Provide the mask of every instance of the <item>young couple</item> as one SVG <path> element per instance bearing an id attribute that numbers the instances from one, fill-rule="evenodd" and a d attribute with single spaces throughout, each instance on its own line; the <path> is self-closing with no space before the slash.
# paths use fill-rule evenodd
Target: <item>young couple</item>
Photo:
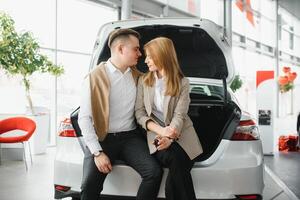
<path id="1" fill-rule="evenodd" d="M 187 114 L 190 102 L 189 91 L 189 81 L 184 76 L 179 66 L 173 42 L 169 39 L 164 37 L 158 37 L 144 45 L 145 61 L 150 71 L 143 75 L 135 67 L 141 54 L 139 44 L 140 34 L 132 29 L 117 29 L 110 34 L 108 44 L 112 56 L 105 62 L 100 63 L 87 77 L 84 82 L 79 117 L 79 124 L 87 147 L 84 158 L 82 183 L 81 188 L 81 200 L 95 200 L 99 199 L 106 176 L 112 171 L 115 160 L 123 160 L 141 175 L 142 180 L 135 198 L 141 200 L 156 200 L 162 176 L 162 166 L 169 169 L 165 187 L 166 200 L 196 200 L 190 171 L 194 163 L 193 159 L 202 153 L 202 148 L 192 123 Z M 147 142 L 137 127 L 136 120 L 147 132 Z"/>

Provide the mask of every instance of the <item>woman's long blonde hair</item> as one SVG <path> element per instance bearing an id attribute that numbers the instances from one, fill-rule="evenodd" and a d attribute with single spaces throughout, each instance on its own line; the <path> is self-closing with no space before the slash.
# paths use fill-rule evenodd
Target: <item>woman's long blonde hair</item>
<path id="1" fill-rule="evenodd" d="M 180 92 L 180 88 L 181 80 L 184 76 L 179 66 L 179 65 L 175 49 L 172 40 L 165 37 L 159 37 L 150 41 L 144 45 L 144 52 L 150 54 L 152 60 L 159 70 L 164 70 L 165 76 L 166 86 L 165 95 L 178 96 Z M 146 85 L 151 87 L 155 84 L 155 79 L 154 72 L 149 71 L 144 77 L 144 81 Z"/>

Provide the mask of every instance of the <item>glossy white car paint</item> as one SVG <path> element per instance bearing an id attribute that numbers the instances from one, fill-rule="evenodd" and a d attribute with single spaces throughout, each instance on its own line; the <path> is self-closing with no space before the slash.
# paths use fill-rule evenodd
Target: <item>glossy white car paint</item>
<path id="1" fill-rule="evenodd" d="M 235 141 L 223 140 L 213 155 L 208 159 L 202 162 L 196 163 L 192 170 L 192 175 L 197 198 L 202 199 L 218 199 L 235 198 L 234 194 L 261 194 L 264 186 L 263 181 L 263 163 L 262 148 L 260 140 L 254 141 Z M 57 147 L 54 170 L 54 184 L 68 186 L 74 191 L 80 191 L 80 187 L 82 175 L 82 170 L 83 154 L 77 138 L 60 138 Z M 129 196 L 135 196 L 138 187 L 141 180 L 140 176 L 130 167 L 123 165 L 116 165 L 106 179 L 102 194 Z M 158 197 L 164 197 L 164 186 L 166 174 L 165 172 Z"/>

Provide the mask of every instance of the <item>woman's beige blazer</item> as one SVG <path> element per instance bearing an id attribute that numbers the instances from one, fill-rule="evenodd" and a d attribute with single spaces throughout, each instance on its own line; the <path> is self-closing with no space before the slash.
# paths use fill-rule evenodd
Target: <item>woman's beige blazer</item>
<path id="1" fill-rule="evenodd" d="M 165 126 L 169 125 L 172 127 L 176 128 L 180 135 L 178 142 L 179 144 L 185 151 L 191 160 L 200 155 L 203 151 L 202 147 L 196 132 L 193 126 L 191 119 L 187 115 L 189 107 L 190 102 L 189 89 L 189 81 L 187 78 L 183 78 L 181 82 L 180 96 L 164 96 L 163 109 L 164 120 L 163 122 Z M 147 132 L 147 137 L 150 154 L 156 151 L 155 147 L 152 143 L 154 139 L 156 134 L 146 129 L 146 122 L 151 119 L 156 122 L 158 121 L 153 118 L 152 111 L 152 106 L 154 105 L 154 101 L 155 87 L 149 87 L 144 84 L 143 77 L 140 77 L 138 84 L 137 95 L 135 107 L 135 114 L 137 121 Z"/>

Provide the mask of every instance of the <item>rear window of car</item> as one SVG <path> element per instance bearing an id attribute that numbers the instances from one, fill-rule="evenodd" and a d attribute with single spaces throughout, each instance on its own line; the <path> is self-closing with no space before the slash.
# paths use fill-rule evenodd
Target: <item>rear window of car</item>
<path id="1" fill-rule="evenodd" d="M 219 86 L 210 85 L 204 84 L 190 84 L 190 90 L 191 96 L 195 98 L 208 99 L 222 100 L 224 97 L 224 88 Z"/>

